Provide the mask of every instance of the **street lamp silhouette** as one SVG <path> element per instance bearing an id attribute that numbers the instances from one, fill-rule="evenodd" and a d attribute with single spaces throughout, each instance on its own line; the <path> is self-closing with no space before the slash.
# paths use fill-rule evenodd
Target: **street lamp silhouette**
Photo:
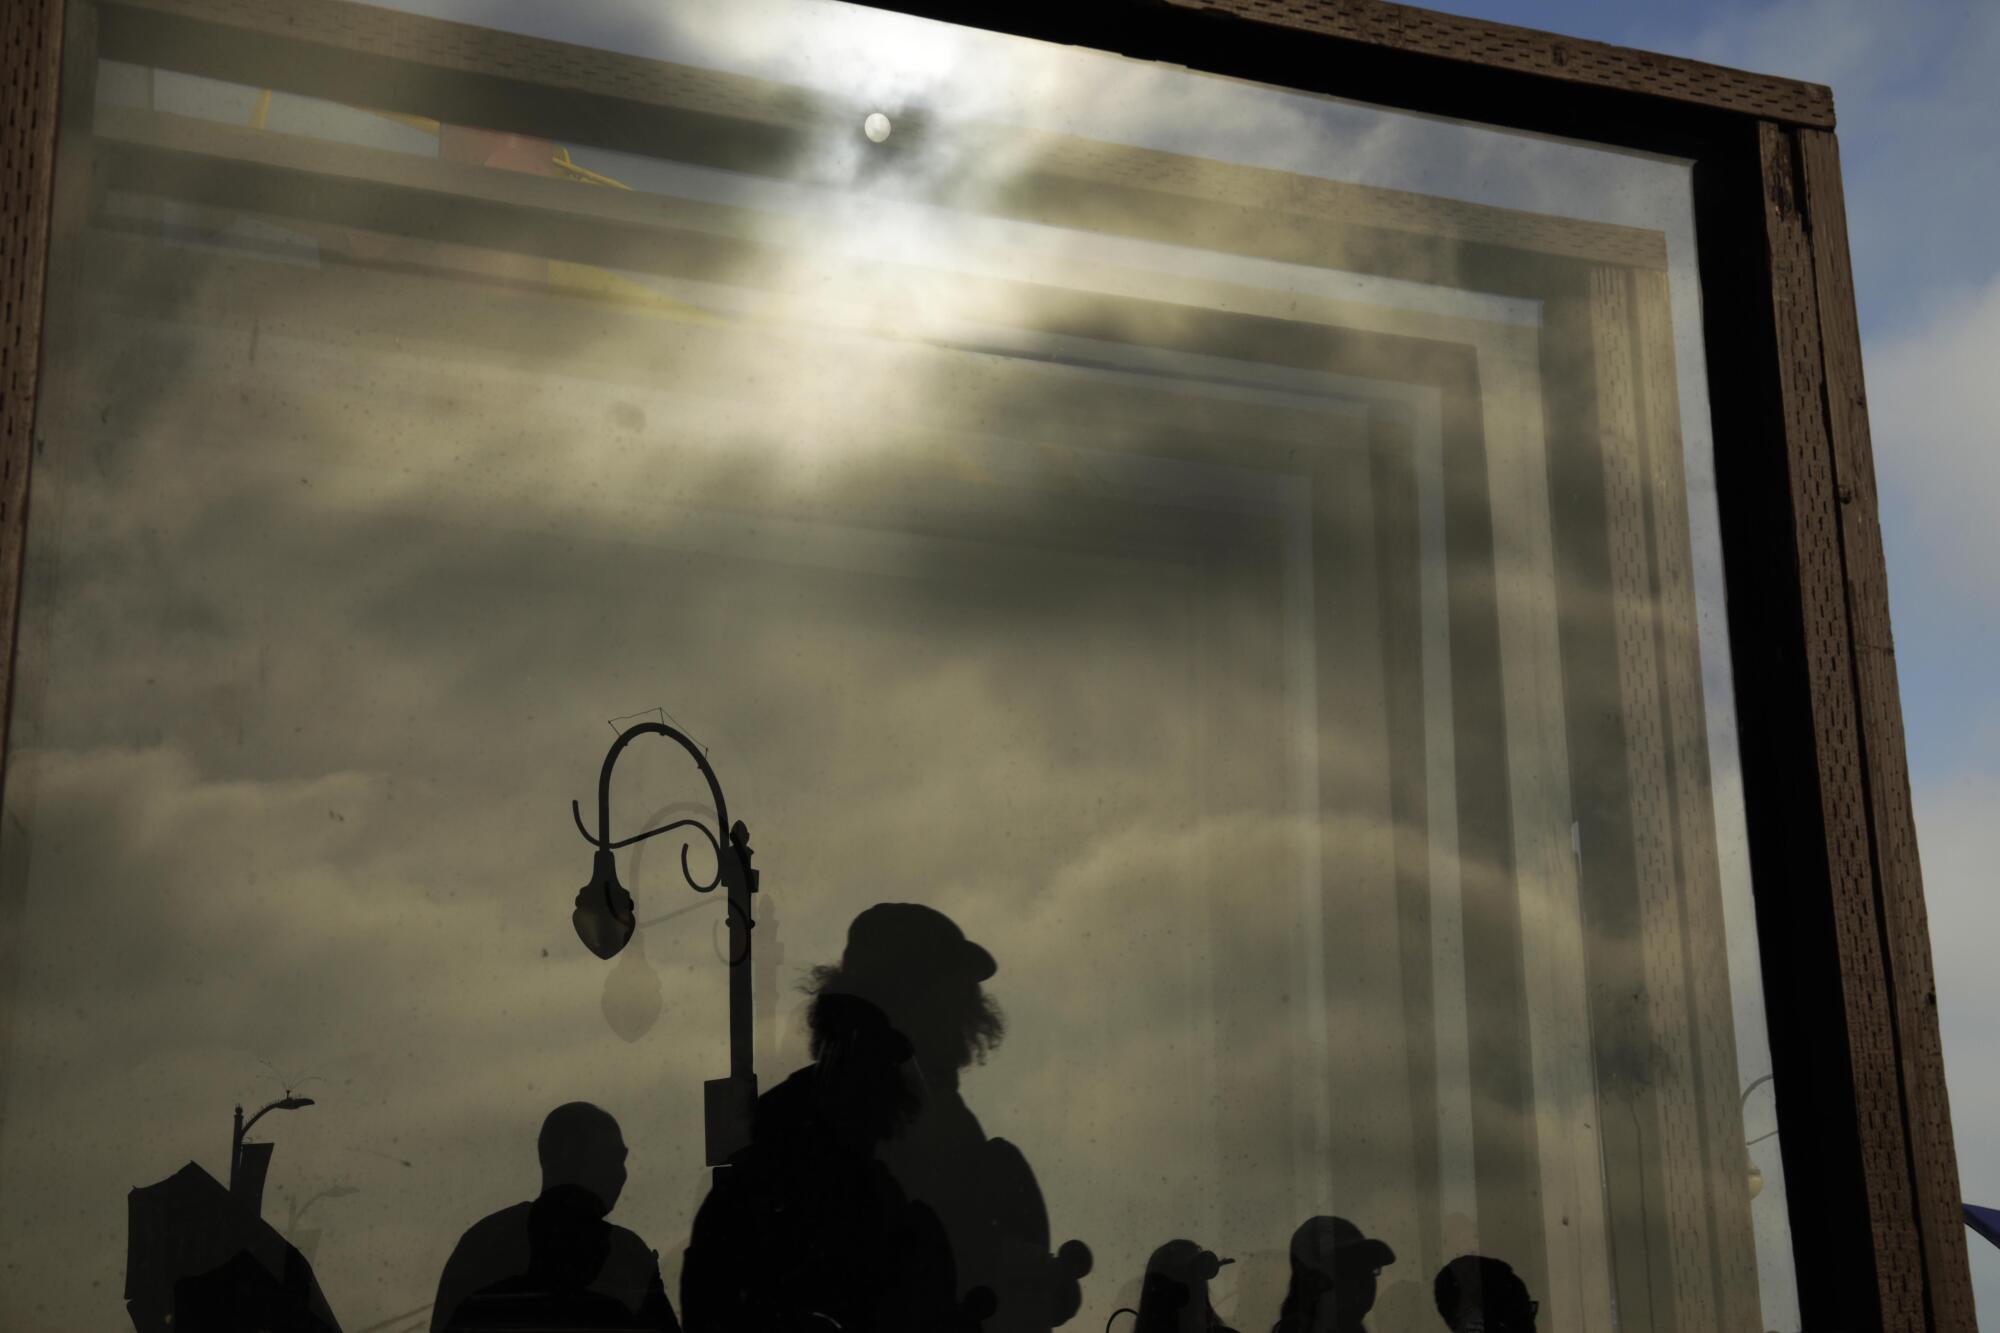
<path id="1" fill-rule="evenodd" d="M 261 1213 L 262 1194 L 273 1146 L 267 1143 L 245 1143 L 245 1136 L 258 1120 L 272 1110 L 295 1110 L 315 1105 L 314 1099 L 288 1095 L 266 1105 L 245 1121 L 242 1105 L 234 1107 L 232 1146 L 229 1161 L 229 1191 L 256 1213 Z"/>
<path id="2" fill-rule="evenodd" d="M 1761 1169 L 1749 1156 L 1748 1149 L 1758 1143 L 1775 1136 L 1779 1131 L 1774 1129 L 1768 1133 L 1747 1141 L 1745 1145 L 1745 1156 L 1748 1167 L 1748 1185 L 1750 1198 L 1755 1199 L 1761 1192 L 1765 1182 Z M 1739 1116 L 1746 1110 L 1750 1096 L 1758 1087 L 1774 1081 L 1775 1073 L 1768 1073 L 1754 1080 L 1743 1089 L 1739 1101 Z"/>
<path id="3" fill-rule="evenodd" d="M 597 833 L 593 835 L 582 820 L 580 804 L 571 802 L 577 830 L 595 849 L 590 879 L 577 894 L 571 920 L 582 943 L 599 959 L 613 959 L 631 939 L 637 925 L 634 899 L 618 880 L 615 851 L 675 830 L 692 829 L 708 842 L 717 860 L 714 874 L 705 882 L 696 877 L 687 859 L 691 842 L 683 841 L 680 860 L 685 880 L 699 894 L 721 887 L 726 891 L 729 934 L 729 1003 L 730 1075 L 705 1083 L 707 1162 L 722 1167 L 733 1152 L 747 1144 L 756 1095 L 753 1049 L 754 1018 L 751 985 L 751 897 L 759 887 L 746 825 L 740 820 L 730 824 L 725 797 L 706 755 L 688 736 L 663 722 L 643 722 L 619 733 L 604 758 L 599 780 Z M 708 785 L 716 815 L 716 829 L 695 818 L 679 819 L 621 839 L 612 839 L 610 823 L 610 783 L 617 760 L 630 742 L 647 733 L 661 735 L 679 744 L 690 755 Z"/>

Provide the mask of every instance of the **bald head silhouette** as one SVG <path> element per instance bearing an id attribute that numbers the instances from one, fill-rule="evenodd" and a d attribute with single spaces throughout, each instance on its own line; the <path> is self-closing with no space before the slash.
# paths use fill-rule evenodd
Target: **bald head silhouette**
<path id="1" fill-rule="evenodd" d="M 626 1181 L 627 1148 L 616 1120 L 602 1109 L 588 1102 L 573 1102 L 556 1107 L 545 1119 L 538 1140 L 543 1192 L 566 1186 L 582 1188 L 602 1205 L 600 1216 L 609 1213 L 617 1202 Z"/>
<path id="2" fill-rule="evenodd" d="M 1439 1315 L 1454 1333 L 1534 1333 L 1539 1306 L 1518 1274 L 1504 1261 L 1480 1255 L 1465 1255 L 1453 1260 L 1438 1273 L 1434 1283 L 1434 1296 Z"/>

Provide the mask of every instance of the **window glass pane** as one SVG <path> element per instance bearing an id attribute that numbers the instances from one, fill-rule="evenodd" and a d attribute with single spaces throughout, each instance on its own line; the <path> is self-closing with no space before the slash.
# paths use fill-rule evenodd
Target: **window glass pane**
<path id="1" fill-rule="evenodd" d="M 1176 1283 L 1230 1328 L 1439 1327 L 1439 1307 L 1538 1302 L 1542 1330 L 1798 1327 L 1739 788 L 1688 165 L 818 1 L 352 6 L 133 0 L 75 26 L 0 869 L 8 922 L 0 1235 L 0 1323 L 50 1329 L 187 1326 L 220 1300 L 304 1303 L 349 1331 L 660 1318 L 666 1298 L 691 1327 L 962 1327 L 1154 1329 Z M 609 838 L 695 821 L 610 856 L 634 909 L 600 881 L 598 779 L 615 733 L 644 722 L 609 784 Z M 698 753 L 754 848 L 753 930 L 711 885 L 736 858 Z M 272 1103 L 233 1174 L 225 1120 Z M 753 1123 L 732 1064 L 732 1014 L 763 1098 Z"/>

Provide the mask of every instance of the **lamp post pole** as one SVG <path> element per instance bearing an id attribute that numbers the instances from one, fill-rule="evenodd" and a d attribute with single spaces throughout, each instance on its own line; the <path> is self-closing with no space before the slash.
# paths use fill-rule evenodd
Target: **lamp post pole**
<path id="1" fill-rule="evenodd" d="M 683 842 L 680 859 L 685 880 L 697 892 L 706 893 L 722 886 L 727 897 L 728 931 L 730 1075 L 704 1084 L 708 1165 L 722 1167 L 734 1151 L 747 1144 L 756 1095 L 754 1063 L 754 1008 L 751 966 L 753 917 L 752 898 L 759 888 L 747 827 L 741 820 L 730 823 L 725 796 L 704 752 L 689 737 L 663 722 L 642 722 L 626 729 L 610 745 L 599 775 L 597 832 L 593 835 L 583 822 L 579 804 L 571 802 L 578 832 L 595 848 L 592 878 L 578 893 L 572 921 L 582 942 L 597 956 L 608 961 L 626 945 L 637 925 L 633 899 L 618 881 L 614 851 L 681 828 L 694 831 L 709 843 L 717 861 L 714 875 L 704 882 L 695 876 L 687 860 L 691 842 Z M 615 841 L 610 830 L 610 783 L 617 760 L 634 739 L 646 734 L 658 734 L 679 744 L 692 758 L 708 786 L 716 813 L 716 829 L 697 819 L 679 819 Z"/>

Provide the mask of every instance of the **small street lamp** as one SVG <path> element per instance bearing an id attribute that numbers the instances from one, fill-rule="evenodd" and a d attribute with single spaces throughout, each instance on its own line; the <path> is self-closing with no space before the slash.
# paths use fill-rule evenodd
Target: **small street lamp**
<path id="1" fill-rule="evenodd" d="M 272 1110 L 296 1110 L 314 1105 L 314 1099 L 288 1095 L 266 1105 L 245 1121 L 242 1105 L 234 1107 L 232 1146 L 229 1161 L 229 1191 L 257 1213 L 261 1213 L 261 1198 L 272 1149 L 269 1143 L 245 1144 L 245 1136 L 258 1120 Z"/>
<path id="2" fill-rule="evenodd" d="M 717 861 L 714 875 L 703 883 L 688 864 L 689 842 L 683 842 L 680 861 L 687 884 L 701 894 L 722 886 L 726 891 L 729 934 L 729 1003 L 730 1075 L 705 1083 L 706 1156 L 709 1166 L 722 1167 L 733 1152 L 747 1144 L 756 1095 L 753 1049 L 754 1029 L 750 933 L 755 924 L 750 901 L 759 886 L 745 823 L 729 821 L 725 797 L 706 755 L 688 736 L 663 722 L 643 722 L 619 733 L 604 758 L 599 780 L 597 833 L 593 835 L 582 820 L 580 804 L 571 802 L 578 832 L 595 848 L 590 881 L 577 893 L 572 921 L 580 940 L 598 958 L 608 960 L 625 948 L 637 926 L 634 900 L 618 879 L 614 851 L 675 830 L 692 829 L 708 841 Z M 659 734 L 679 744 L 694 761 L 709 788 L 716 814 L 715 830 L 699 819 L 679 819 L 615 841 L 610 830 L 610 783 L 617 760 L 631 741 L 645 734 Z"/>
<path id="3" fill-rule="evenodd" d="M 1745 1145 L 1745 1155 L 1748 1166 L 1748 1183 L 1750 1198 L 1755 1199 L 1761 1192 L 1765 1182 L 1761 1169 L 1754 1161 L 1749 1159 L 1748 1149 L 1758 1143 L 1775 1136 L 1779 1131 L 1774 1129 L 1768 1133 L 1747 1141 Z M 1739 1101 L 1739 1113 L 1744 1111 L 1753 1092 L 1762 1085 L 1774 1082 L 1775 1073 L 1768 1073 L 1754 1080 L 1743 1089 Z"/>

